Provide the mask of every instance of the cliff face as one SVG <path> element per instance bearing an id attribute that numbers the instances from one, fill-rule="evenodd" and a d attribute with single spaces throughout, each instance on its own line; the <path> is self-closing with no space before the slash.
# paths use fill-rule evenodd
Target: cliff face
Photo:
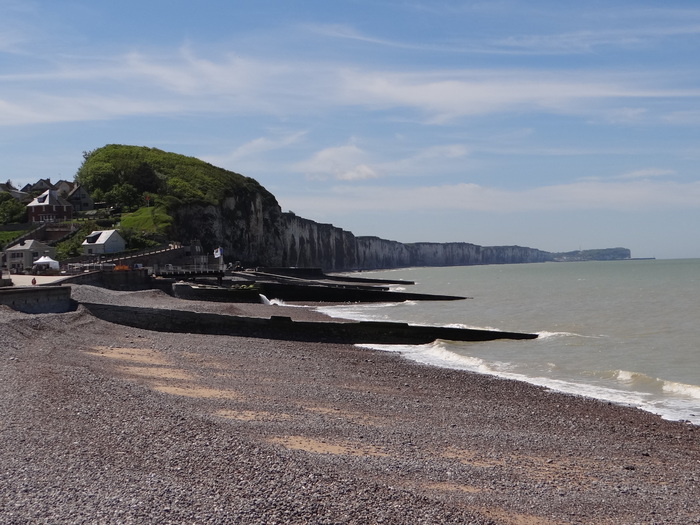
<path id="1" fill-rule="evenodd" d="M 484 247 L 467 243 L 418 243 L 408 244 L 372 237 L 356 237 L 352 233 L 328 224 L 317 223 L 290 213 L 282 213 L 279 207 L 253 194 L 248 196 L 227 198 L 220 206 L 185 206 L 178 209 L 175 215 L 175 235 L 184 241 L 198 239 L 209 253 L 218 246 L 223 246 L 226 261 L 239 260 L 245 265 L 269 266 L 319 267 L 327 271 L 380 269 L 417 266 L 439 266 L 539 262 L 553 260 L 550 253 L 518 246 Z"/>
<path id="2" fill-rule="evenodd" d="M 313 267 L 331 270 L 377 269 L 418 266 L 441 266 L 537 262 L 554 260 L 556 254 L 560 260 L 612 260 L 630 257 L 629 250 L 622 248 L 555 254 L 517 246 L 484 247 L 467 243 L 421 243 L 407 244 L 371 237 L 360 237 L 329 224 L 321 224 L 282 212 L 274 196 L 253 179 L 212 165 L 195 158 L 145 147 L 112 144 L 84 154 L 84 161 L 75 177 L 90 192 L 100 191 L 117 205 L 127 209 L 137 207 L 142 193 L 154 194 L 154 205 L 173 219 L 172 227 L 162 228 L 154 223 L 153 230 L 185 243 L 198 240 L 207 254 L 221 245 L 227 262 L 238 260 L 246 266 L 282 266 Z"/>
<path id="3" fill-rule="evenodd" d="M 358 266 L 363 269 L 417 266 L 449 266 L 490 264 L 544 262 L 552 259 L 550 254 L 537 249 L 515 246 L 484 247 L 468 243 L 417 243 L 405 244 L 372 237 L 362 237 L 357 239 L 360 247 L 359 251 Z"/>

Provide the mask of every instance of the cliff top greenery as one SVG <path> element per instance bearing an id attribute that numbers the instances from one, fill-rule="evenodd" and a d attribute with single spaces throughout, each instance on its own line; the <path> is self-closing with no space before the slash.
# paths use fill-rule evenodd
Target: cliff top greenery
<path id="1" fill-rule="evenodd" d="M 555 260 L 562 261 L 583 261 L 600 260 L 622 260 L 631 258 L 631 252 L 629 249 L 621 247 L 614 248 L 582 250 L 568 252 L 554 253 L 552 254 Z"/>
<path id="2" fill-rule="evenodd" d="M 178 206 L 187 204 L 214 205 L 221 203 L 227 197 L 243 194 L 258 194 L 271 205 L 277 205 L 275 197 L 253 179 L 212 165 L 196 158 L 146 147 L 123 145 L 108 145 L 83 154 L 84 160 L 76 174 L 76 179 L 92 196 L 97 201 L 104 201 L 113 206 L 121 207 L 125 211 L 134 210 L 145 205 L 160 205 L 171 211 Z"/>

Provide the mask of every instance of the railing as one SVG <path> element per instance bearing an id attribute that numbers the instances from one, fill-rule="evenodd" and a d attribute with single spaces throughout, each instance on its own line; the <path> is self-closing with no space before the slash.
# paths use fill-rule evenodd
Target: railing
<path id="1" fill-rule="evenodd" d="M 162 276 L 191 275 L 220 274 L 224 272 L 225 268 L 218 264 L 204 264 L 176 265 L 168 264 L 162 265 L 154 264 L 152 267 L 152 274 Z"/>
<path id="2" fill-rule="evenodd" d="M 134 252 L 121 252 L 121 254 L 99 254 L 103 262 L 119 262 L 131 259 L 166 253 L 167 252 L 183 248 L 182 243 L 176 242 L 171 242 L 171 243 L 157 247 Z"/>

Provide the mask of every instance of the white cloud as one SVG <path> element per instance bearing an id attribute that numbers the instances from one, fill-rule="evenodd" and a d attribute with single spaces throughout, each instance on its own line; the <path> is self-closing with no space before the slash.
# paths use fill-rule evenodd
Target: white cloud
<path id="1" fill-rule="evenodd" d="M 299 163 L 295 166 L 296 170 L 302 172 L 311 179 L 325 180 L 329 178 L 348 181 L 375 178 L 380 175 L 366 163 L 368 155 L 354 144 L 349 144 L 342 146 L 326 148 L 317 152 L 309 159 Z"/>
<path id="2" fill-rule="evenodd" d="M 339 187 L 322 198 L 301 196 L 280 196 L 286 205 L 298 211 L 346 213 L 368 211 L 408 211 L 449 210 L 503 213 L 517 212 L 603 210 L 623 211 L 676 209 L 685 208 L 700 209 L 700 181 L 685 184 L 644 180 L 636 180 L 628 182 L 614 182 L 587 181 L 520 190 L 507 190 L 468 183 L 450 185 L 403 188 L 365 186 Z"/>
<path id="3" fill-rule="evenodd" d="M 380 162 L 376 164 L 376 169 L 385 176 L 407 176 L 424 177 L 428 174 L 437 172 L 445 174 L 453 173 L 457 170 L 465 170 L 462 160 L 470 154 L 470 148 L 466 145 L 457 143 L 432 146 L 420 149 L 408 157 Z"/>
<path id="4" fill-rule="evenodd" d="M 700 110 L 683 110 L 672 112 L 666 115 L 662 120 L 670 124 L 681 125 L 696 125 L 700 124 Z"/>
<path id="5" fill-rule="evenodd" d="M 637 170 L 623 174 L 616 178 L 623 179 L 646 179 L 654 177 L 663 177 L 676 174 L 677 173 L 673 170 L 668 169 L 650 168 L 643 169 Z"/>
<path id="6" fill-rule="evenodd" d="M 299 143 L 306 135 L 307 131 L 298 131 L 298 132 L 279 134 L 268 137 L 259 137 L 249 141 L 237 147 L 227 154 L 221 155 L 208 156 L 203 159 L 215 165 L 224 166 L 230 165 L 243 160 L 260 157 L 269 152 L 287 148 Z"/>
<path id="7" fill-rule="evenodd" d="M 377 173 L 369 166 L 365 164 L 358 164 L 335 175 L 337 180 L 349 181 L 370 179 L 378 177 Z"/>

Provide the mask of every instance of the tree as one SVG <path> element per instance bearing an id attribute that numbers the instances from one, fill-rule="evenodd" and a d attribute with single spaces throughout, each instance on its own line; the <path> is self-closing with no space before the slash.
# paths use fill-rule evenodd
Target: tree
<path id="1" fill-rule="evenodd" d="M 117 208 L 121 208 L 126 211 L 140 207 L 141 202 L 141 196 L 137 189 L 133 185 L 126 183 L 117 185 L 105 193 L 105 200 L 109 205 Z"/>
<path id="2" fill-rule="evenodd" d="M 26 222 L 26 215 L 27 213 L 26 206 L 17 201 L 7 192 L 0 193 L 0 224 L 19 223 Z"/>

